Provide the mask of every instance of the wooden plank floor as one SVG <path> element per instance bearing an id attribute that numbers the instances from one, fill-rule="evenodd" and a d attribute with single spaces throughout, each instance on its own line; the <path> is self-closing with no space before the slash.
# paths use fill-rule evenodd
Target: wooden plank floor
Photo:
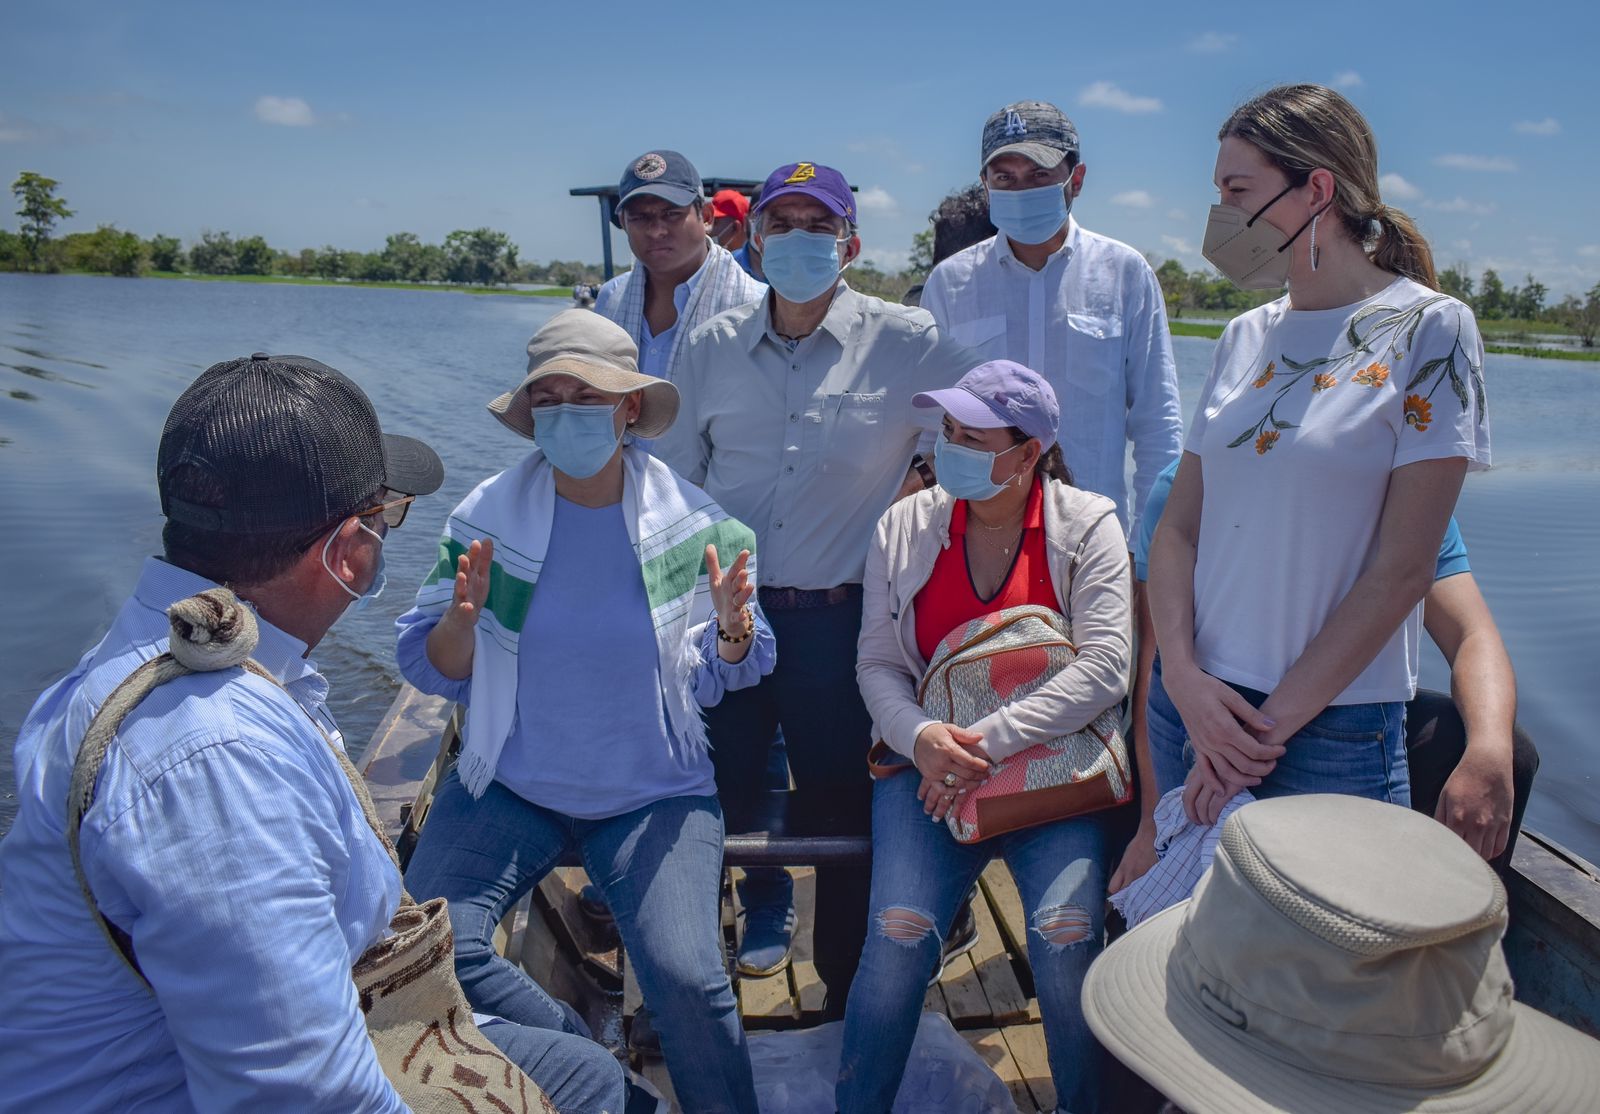
<path id="1" fill-rule="evenodd" d="M 1028 995 L 1033 982 L 1026 961 L 1027 931 L 1017 890 L 1004 865 L 996 861 L 985 871 L 974 910 L 979 930 L 979 943 L 968 953 L 949 962 L 938 984 L 928 989 L 923 1008 L 944 1014 L 1009 1088 L 1020 1112 L 1053 1111 L 1055 1099 L 1037 1001 Z M 537 893 L 545 915 L 529 917 L 522 932 L 521 962 L 539 982 L 570 1001 L 582 994 L 581 982 L 598 988 L 597 972 L 616 963 L 614 945 L 576 912 L 576 894 L 585 879 L 581 870 L 554 871 Z M 815 874 L 811 868 L 795 869 L 797 926 L 791 966 L 771 977 L 736 979 L 736 991 L 747 1030 L 755 1031 L 811 1026 L 821 1020 L 822 987 L 815 970 L 810 929 L 815 900 Z M 631 969 L 624 958 L 621 995 L 604 996 L 600 1007 L 574 1001 L 598 1034 L 607 1029 L 617 1036 L 612 1046 L 670 1099 L 672 1091 L 665 1065 L 658 1059 L 641 1059 L 622 1046 L 642 999 Z M 730 902 L 723 924 L 730 955 L 735 954 L 740 923 Z M 578 964 L 565 963 L 551 953 L 574 950 L 585 953 Z"/>

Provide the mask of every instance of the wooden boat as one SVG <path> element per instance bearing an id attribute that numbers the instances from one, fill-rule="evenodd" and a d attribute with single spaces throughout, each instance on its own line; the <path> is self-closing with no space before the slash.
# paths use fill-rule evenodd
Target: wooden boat
<path id="1" fill-rule="evenodd" d="M 980 940 L 972 951 L 953 960 L 927 994 L 923 1008 L 943 1013 L 1006 1083 L 1020 1111 L 1052 1111 L 1056 1108 L 1038 1007 L 1026 954 L 1026 922 L 1017 889 L 1003 864 L 995 862 L 984 872 L 975 908 Z M 1584 859 L 1525 827 L 1518 841 L 1508 885 L 1512 916 L 1504 945 L 1520 1000 L 1600 1039 L 1600 872 Z M 540 985 L 580 1010 L 598 1038 L 670 1097 L 671 1084 L 662 1062 L 633 1056 L 627 1044 L 631 1021 L 642 1000 L 618 940 L 581 913 L 576 896 L 585 879 L 581 869 L 571 863 L 556 869 L 500 927 L 500 952 L 523 966 Z M 847 839 L 790 840 L 731 835 L 725 853 L 731 868 L 779 862 L 797 866 L 795 896 L 799 924 L 790 968 L 760 979 L 733 977 L 741 1013 L 750 1031 L 805 1027 L 821 1020 L 822 988 L 813 964 L 808 930 L 816 866 L 862 856 L 866 841 Z M 453 704 L 403 687 L 370 744 L 361 764 L 380 815 L 403 855 L 413 846 L 459 725 Z M 730 950 L 736 945 L 737 920 L 731 898 L 724 903 L 724 933 Z"/>

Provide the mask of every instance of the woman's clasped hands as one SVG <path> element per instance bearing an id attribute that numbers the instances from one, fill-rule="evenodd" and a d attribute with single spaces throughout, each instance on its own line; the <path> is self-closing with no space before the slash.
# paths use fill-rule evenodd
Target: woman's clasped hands
<path id="1" fill-rule="evenodd" d="M 1163 681 L 1167 694 L 1180 714 L 1196 759 L 1185 784 L 1184 807 L 1191 821 L 1207 825 L 1215 823 L 1226 803 L 1239 791 L 1260 784 L 1286 750 L 1282 744 L 1264 739 L 1277 725 L 1230 686 L 1197 668 L 1164 670 Z"/>
<path id="2" fill-rule="evenodd" d="M 915 741 L 913 761 L 922 778 L 917 796 L 932 821 L 940 822 L 961 797 L 986 782 L 990 774 L 990 761 L 981 748 L 982 734 L 948 723 L 930 723 L 920 731 Z"/>

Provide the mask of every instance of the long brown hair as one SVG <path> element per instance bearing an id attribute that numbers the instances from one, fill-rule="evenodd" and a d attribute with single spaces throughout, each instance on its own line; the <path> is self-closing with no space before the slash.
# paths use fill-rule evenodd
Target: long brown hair
<path id="1" fill-rule="evenodd" d="M 1343 95 L 1329 88 L 1309 83 L 1275 87 L 1235 109 L 1218 133 L 1219 140 L 1233 136 L 1251 144 L 1294 185 L 1303 184 L 1313 169 L 1327 168 L 1336 180 L 1334 201 L 1343 229 L 1358 245 L 1373 241 L 1370 251 L 1372 262 L 1383 270 L 1412 279 L 1435 290 L 1439 289 L 1431 249 L 1411 218 L 1402 211 L 1382 203 L 1379 189 L 1377 145 L 1366 119 Z"/>

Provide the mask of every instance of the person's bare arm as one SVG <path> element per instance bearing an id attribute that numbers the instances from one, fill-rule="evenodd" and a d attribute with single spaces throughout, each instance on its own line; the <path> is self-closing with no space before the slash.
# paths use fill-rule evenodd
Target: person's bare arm
<path id="1" fill-rule="evenodd" d="M 1157 860 L 1155 849 L 1156 828 L 1153 815 L 1161 794 L 1154 778 L 1150 754 L 1146 703 L 1156 647 L 1156 640 L 1145 583 L 1134 580 L 1134 611 L 1137 634 L 1137 661 L 1130 706 L 1130 728 L 1140 789 L 1140 821 L 1137 831 L 1126 848 L 1108 886 L 1108 892 L 1115 893 L 1126 887 L 1149 870 Z"/>
<path id="2" fill-rule="evenodd" d="M 1466 751 L 1444 786 L 1434 815 L 1487 860 L 1502 853 L 1509 838 L 1513 800 L 1512 759 L 1516 702 L 1515 675 L 1502 639 L 1476 581 L 1469 572 L 1437 580 L 1425 599 L 1424 624 L 1451 668 L 1451 695 L 1466 727 Z"/>

